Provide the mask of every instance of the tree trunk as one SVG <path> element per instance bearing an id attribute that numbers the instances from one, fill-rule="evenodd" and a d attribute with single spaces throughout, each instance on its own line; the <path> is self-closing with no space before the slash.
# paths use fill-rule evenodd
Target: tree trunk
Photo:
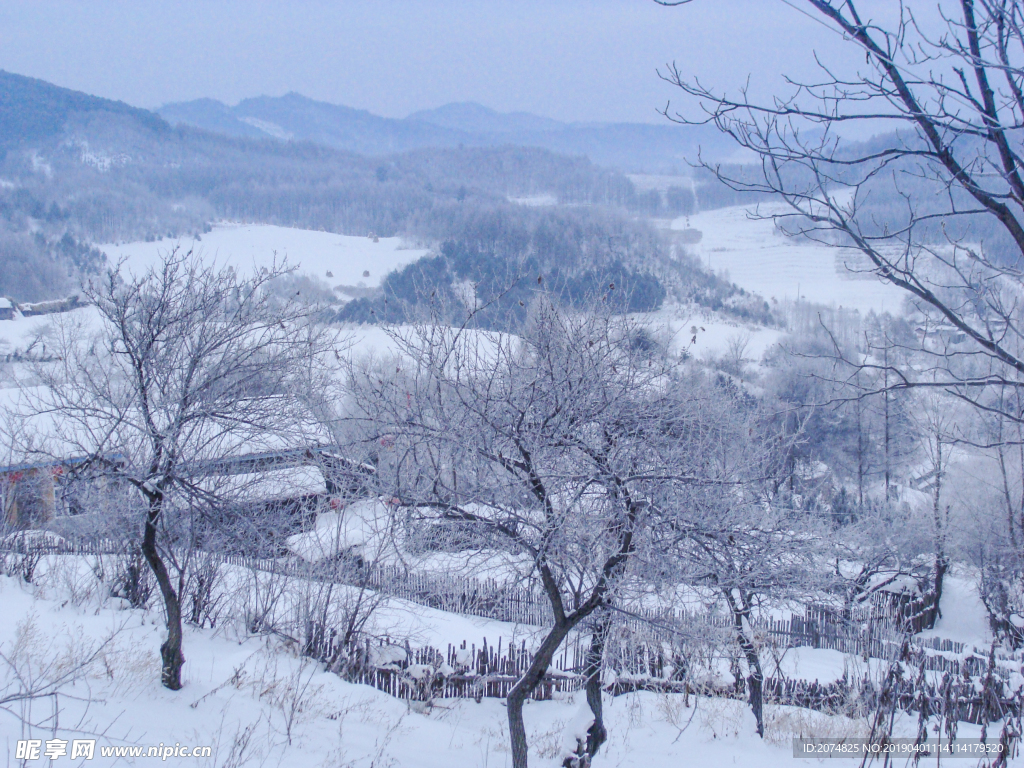
<path id="1" fill-rule="evenodd" d="M 883 386 L 884 416 L 884 480 L 885 498 L 887 502 L 892 499 L 891 486 L 890 430 L 889 407 L 890 390 L 888 384 L 888 367 L 889 363 L 888 359 L 889 351 L 887 340 L 884 349 L 884 382 Z"/>
<path id="2" fill-rule="evenodd" d="M 764 734 L 763 713 L 763 684 L 764 678 L 757 650 L 748 634 L 744 624 L 744 618 L 749 625 L 750 615 L 750 605 L 742 591 L 738 590 L 738 597 L 733 595 L 731 591 L 726 591 L 726 597 L 733 614 L 738 643 L 745 656 L 748 668 L 747 684 L 748 694 L 748 702 L 756 721 L 756 732 L 763 738 Z"/>
<path id="3" fill-rule="evenodd" d="M 941 615 L 940 602 L 942 597 L 944 577 L 948 570 L 949 562 L 947 557 L 943 554 L 938 554 L 935 559 L 934 570 L 934 578 L 931 590 L 934 601 L 928 610 L 922 629 L 933 629 L 937 620 Z"/>
<path id="4" fill-rule="evenodd" d="M 542 680 L 558 647 L 575 625 L 575 622 L 564 621 L 555 624 L 538 649 L 528 669 L 508 694 L 507 703 L 509 729 L 512 752 L 513 768 L 528 768 L 528 746 L 522 712 L 524 704 Z"/>
<path id="5" fill-rule="evenodd" d="M 585 656 L 584 675 L 586 679 L 586 695 L 587 703 L 593 715 L 593 722 L 587 732 L 586 743 L 577 747 L 581 754 L 565 758 L 562 768 L 589 768 L 594 757 L 607 739 L 607 731 L 603 722 L 603 710 L 601 676 L 603 668 L 603 658 L 607 637 L 611 622 L 609 614 L 605 613 L 599 619 L 593 633 L 590 646 Z"/>
<path id="6" fill-rule="evenodd" d="M 933 499 L 933 510 L 935 530 L 935 551 L 934 578 L 931 590 L 933 601 L 926 614 L 923 629 L 933 629 L 936 621 L 941 616 L 940 603 L 942 594 L 944 577 L 948 569 L 949 561 L 945 552 L 946 524 L 949 519 L 943 520 L 941 506 L 941 497 L 944 469 L 942 448 L 943 444 L 941 436 L 937 434 L 936 439 L 935 483 Z"/>
<path id="7" fill-rule="evenodd" d="M 1024 428 L 1021 423 L 1021 418 L 1024 417 L 1024 412 L 1021 407 L 1021 400 L 1020 391 L 1016 390 L 1016 405 L 1015 414 L 1018 418 L 1017 420 L 1018 444 L 1018 452 L 1020 463 L 1020 476 L 1023 483 L 1024 481 Z M 1020 490 L 1018 511 L 1019 513 L 1018 524 L 1018 528 L 1024 535 L 1024 485 Z"/>
<path id="8" fill-rule="evenodd" d="M 863 405 L 862 401 L 859 397 L 856 401 L 857 431 L 857 472 L 858 494 L 858 504 L 861 513 L 863 512 L 864 500 L 864 476 L 865 472 L 864 451 L 864 441 L 862 417 Z M 858 375 L 857 384 L 859 393 L 859 370 Z"/>
<path id="9" fill-rule="evenodd" d="M 149 509 L 145 523 L 142 552 L 155 576 L 163 598 L 166 616 L 167 639 L 161 646 L 162 668 L 161 683 L 170 690 L 182 689 L 181 672 L 184 662 L 182 647 L 183 638 L 180 601 L 171 581 L 168 571 L 157 550 L 156 543 L 157 526 L 161 512 L 163 500 L 162 495 L 149 498 Z"/>

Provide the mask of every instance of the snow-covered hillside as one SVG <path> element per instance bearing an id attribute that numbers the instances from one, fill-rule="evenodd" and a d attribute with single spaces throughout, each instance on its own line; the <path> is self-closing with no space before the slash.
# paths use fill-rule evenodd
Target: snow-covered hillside
<path id="1" fill-rule="evenodd" d="M 789 239 L 777 232 L 771 220 L 751 219 L 748 205 L 713 210 L 677 219 L 670 224 L 673 230 L 696 229 L 702 233 L 701 243 L 687 246 L 687 250 L 700 258 L 701 262 L 715 272 L 728 272 L 729 278 L 739 286 L 763 296 L 770 301 L 803 300 L 867 312 L 871 310 L 896 313 L 900 308 L 903 296 L 902 291 L 871 276 L 850 272 L 845 263 L 853 258 L 851 253 L 809 242 Z M 783 210 L 776 205 L 763 205 L 759 211 L 762 216 Z"/>
<path id="2" fill-rule="evenodd" d="M 112 264 L 126 258 L 131 269 L 140 270 L 155 263 L 161 255 L 176 247 L 200 251 L 216 263 L 231 265 L 239 269 L 269 266 L 272 261 L 287 258 L 289 265 L 298 268 L 298 272 L 319 278 L 330 286 L 375 287 L 388 272 L 416 260 L 428 252 L 424 248 L 410 248 L 401 238 L 370 238 L 262 224 L 219 224 L 197 241 L 186 239 L 99 245 Z"/>
<path id="3" fill-rule="evenodd" d="M 442 699 L 432 707 L 406 703 L 368 686 L 350 684 L 297 653 L 295 645 L 279 635 L 247 636 L 228 620 L 214 630 L 186 628 L 185 688 L 173 693 L 160 686 L 158 648 L 164 633 L 159 609 L 130 609 L 123 600 L 108 597 L 105 587 L 81 561 L 52 559 L 39 567 L 32 584 L 0 576 L 0 600 L 9 619 L 0 625 L 0 698 L 15 695 L 22 683 L 16 672 L 40 685 L 65 673 L 65 683 L 50 687 L 51 694 L 33 701 L 15 699 L 0 708 L 0 742 L 11 766 L 18 739 L 96 739 L 95 756 L 90 762 L 59 757 L 48 765 L 144 765 L 149 761 L 101 756 L 101 748 L 166 745 L 211 746 L 211 758 L 171 758 L 166 765 L 229 766 L 317 766 L 439 768 L 455 766 L 496 768 L 510 765 L 505 707 L 502 699 Z M 684 766 L 792 767 L 791 737 L 799 734 L 854 735 L 863 731 L 864 723 L 793 708 L 768 705 L 766 740 L 755 735 L 752 716 L 742 701 L 645 692 L 606 698 L 605 715 L 610 735 L 595 766 L 670 768 Z M 459 634 L 470 641 L 508 636 L 512 624 L 459 617 L 392 600 L 377 619 L 435 644 Z M 533 766 L 558 765 L 565 737 L 583 701 L 581 693 L 529 704 L 525 710 Z M 842 663 L 830 663 L 836 652 L 805 649 L 792 654 L 784 666 L 789 675 L 842 673 Z M 906 717 L 897 731 L 911 735 L 914 721 Z M 962 724 L 960 736 L 972 735 L 976 729 Z M 40 723 L 42 727 L 26 728 L 22 718 Z"/>

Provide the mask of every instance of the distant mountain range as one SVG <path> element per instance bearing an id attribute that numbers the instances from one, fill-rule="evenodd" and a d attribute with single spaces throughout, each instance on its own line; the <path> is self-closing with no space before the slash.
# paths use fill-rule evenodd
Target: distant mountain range
<path id="1" fill-rule="evenodd" d="M 0 71 L 0 146 L 57 135 L 70 121 L 90 119 L 100 112 L 159 131 L 179 123 L 234 137 L 304 141 L 370 156 L 380 156 L 427 148 L 520 146 L 544 148 L 561 154 L 586 156 L 596 164 L 628 172 L 685 172 L 687 160 L 696 160 L 698 148 L 705 158 L 726 160 L 735 150 L 733 143 L 711 127 L 618 123 L 567 123 L 523 112 L 500 113 L 476 103 L 456 103 L 414 113 L 403 119 L 386 118 L 361 110 L 313 100 L 296 93 L 247 99 L 232 107 L 211 98 L 168 104 L 153 112 L 118 102 L 73 91 L 43 81 Z"/>
<path id="2" fill-rule="evenodd" d="M 685 172 L 687 159 L 695 161 L 699 148 L 706 157 L 723 159 L 735 150 L 734 144 L 712 127 L 617 123 L 567 123 L 523 112 L 500 113 L 476 103 L 455 103 L 411 114 L 405 119 L 385 118 L 366 111 L 312 100 L 294 92 L 281 97 L 262 97 L 247 99 L 232 107 L 212 99 L 166 104 L 156 112 L 171 124 L 181 123 L 233 136 L 306 141 L 373 156 L 431 147 L 516 145 L 542 148 L 564 154 L 584 155 L 597 164 L 629 172 Z"/>
<path id="3" fill-rule="evenodd" d="M 551 199 L 570 206 L 590 205 L 650 213 L 652 198 L 649 192 L 640 193 L 622 173 L 595 165 L 589 159 L 503 141 L 499 144 L 450 146 L 462 132 L 421 119 L 397 121 L 296 96 L 250 100 L 232 109 L 208 99 L 167 111 L 174 126 L 157 113 L 67 89 L 36 79 L 0 71 L 0 296 L 4 290 L 4 250 L 18 253 L 18 263 L 39 265 L 68 258 L 87 259 L 75 243 L 152 239 L 199 233 L 214 219 L 253 221 L 355 234 L 409 234 L 439 242 L 480 211 L 504 210 L 510 199 Z M 511 131 L 546 127 L 544 119 L 521 115 L 503 116 L 474 107 L 443 110 L 423 118 L 474 122 L 478 127 L 499 122 Z M 23 298 L 51 295 L 38 286 L 13 292 Z M 655 193 L 654 207 L 663 208 L 666 201 Z M 9 235 L 19 240 L 8 248 Z"/>

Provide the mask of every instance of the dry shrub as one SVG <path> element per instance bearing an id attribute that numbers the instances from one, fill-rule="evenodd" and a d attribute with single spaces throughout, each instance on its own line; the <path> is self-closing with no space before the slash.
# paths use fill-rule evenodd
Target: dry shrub
<path id="1" fill-rule="evenodd" d="M 22 552 L 13 551 L 0 553 L 0 573 L 7 576 L 20 578 L 27 583 L 32 583 L 36 570 L 42 555 L 37 551 L 29 551 Z"/>
<path id="2" fill-rule="evenodd" d="M 690 696 L 679 693 L 664 693 L 658 697 L 657 704 L 661 718 L 681 734 L 693 721 L 697 711 Z"/>
<path id="3" fill-rule="evenodd" d="M 101 580 L 97 577 L 97 566 L 86 559 L 72 555 L 52 555 L 46 558 L 46 567 L 36 573 L 36 585 L 51 590 L 55 597 L 66 600 L 77 607 L 92 604 L 104 597 Z"/>
<path id="4" fill-rule="evenodd" d="M 536 755 L 545 760 L 557 758 L 563 755 L 563 737 L 567 720 L 554 720 L 549 723 L 547 728 L 537 728 L 530 735 L 528 739 L 531 749 Z"/>
<path id="5" fill-rule="evenodd" d="M 842 715 L 831 715 L 799 707 L 766 704 L 764 708 L 765 739 L 771 743 L 781 746 L 788 746 L 793 738 L 867 738 L 870 731 L 870 722 L 864 717 L 859 718 Z"/>
<path id="6" fill-rule="evenodd" d="M 78 682 L 102 676 L 106 667 L 102 661 L 105 654 L 113 651 L 120 629 L 116 630 L 102 639 L 90 638 L 80 626 L 63 626 L 57 634 L 41 627 L 35 614 L 31 613 L 16 625 L 13 640 L 0 645 L 0 710 L 14 716 L 27 730 L 57 728 L 58 696 L 70 695 L 83 702 L 90 694 L 88 685 L 71 693 Z"/>
<path id="7" fill-rule="evenodd" d="M 745 703 L 736 699 L 699 697 L 694 700 L 696 711 L 695 717 L 703 729 L 710 732 L 714 738 L 737 737 L 745 730 L 744 722 L 750 715 Z"/>
<path id="8" fill-rule="evenodd" d="M 320 669 L 320 665 L 303 657 L 296 659 L 282 658 L 277 648 L 267 645 L 259 655 L 251 672 L 243 668 L 236 669 L 231 683 L 240 690 L 249 690 L 259 700 L 267 703 L 281 715 L 284 734 L 291 745 L 294 728 L 309 719 L 328 715 L 324 708 L 324 685 L 311 682 Z"/>
<path id="9" fill-rule="evenodd" d="M 103 673 L 107 679 L 121 687 L 129 688 L 137 684 L 140 679 L 150 679 L 158 675 L 161 667 L 159 655 L 154 649 L 141 645 L 133 640 L 117 638 L 99 655 L 99 661 L 103 667 Z"/>

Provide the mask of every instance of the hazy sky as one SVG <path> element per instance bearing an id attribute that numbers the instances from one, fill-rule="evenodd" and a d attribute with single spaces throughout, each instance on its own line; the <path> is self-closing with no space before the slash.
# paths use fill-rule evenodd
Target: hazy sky
<path id="1" fill-rule="evenodd" d="M 832 62 L 842 49 L 835 35 L 782 0 L 697 0 L 682 8 L 665 8 L 645 0 L 292 0 L 0 0 L 0 68 L 144 107 L 208 96 L 233 104 L 245 97 L 293 92 L 394 117 L 454 101 L 476 101 L 501 111 L 525 110 L 565 120 L 658 122 L 657 109 L 676 94 L 655 72 L 670 60 L 712 84 L 735 87 L 753 72 L 756 85 L 772 86 L 781 71 L 807 75 L 814 50 Z"/>

